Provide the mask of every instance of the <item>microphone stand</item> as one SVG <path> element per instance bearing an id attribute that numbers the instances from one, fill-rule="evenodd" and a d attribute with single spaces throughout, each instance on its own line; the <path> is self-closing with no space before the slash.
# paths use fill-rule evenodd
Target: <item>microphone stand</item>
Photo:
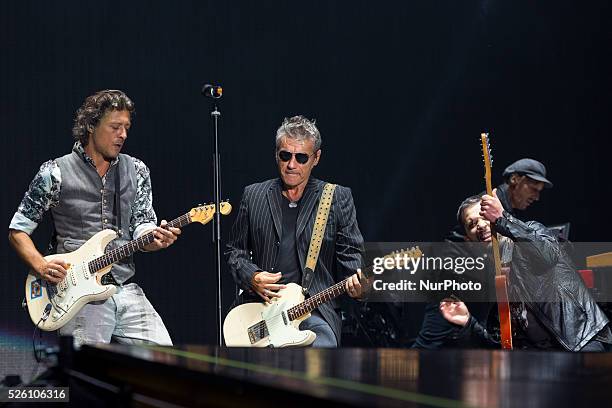
<path id="1" fill-rule="evenodd" d="M 221 215 L 220 211 L 221 193 L 221 183 L 220 160 L 218 141 L 218 122 L 221 114 L 218 108 L 216 98 L 214 100 L 210 114 L 213 120 L 213 133 L 214 137 L 213 156 L 213 162 L 214 170 L 213 174 L 214 182 L 214 194 L 215 212 L 213 220 L 213 240 L 215 244 L 215 262 L 217 291 L 216 295 L 217 311 L 217 345 L 221 348 L 223 344 L 222 325 L 222 296 L 221 273 Z"/>

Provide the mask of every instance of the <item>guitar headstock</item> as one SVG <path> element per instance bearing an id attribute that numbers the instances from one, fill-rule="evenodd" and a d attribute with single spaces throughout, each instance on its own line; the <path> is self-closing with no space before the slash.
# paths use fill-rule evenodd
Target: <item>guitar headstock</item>
<path id="1" fill-rule="evenodd" d="M 215 204 L 202 205 L 197 207 L 192 208 L 189 212 L 189 216 L 192 222 L 199 222 L 202 224 L 206 224 L 212 220 L 215 213 Z M 230 203 L 226 201 L 220 203 L 220 213 L 223 215 L 228 215 L 231 211 L 232 207 Z"/>
<path id="2" fill-rule="evenodd" d="M 484 161 L 485 175 L 486 188 L 487 194 L 492 195 L 491 172 L 492 165 L 493 159 L 492 161 L 491 147 L 489 137 L 489 133 L 481 133 L 481 140 L 483 160 Z"/>
<path id="3" fill-rule="evenodd" d="M 414 247 L 403 249 L 398 251 L 394 251 L 384 256 L 385 259 L 389 258 L 394 260 L 403 259 L 405 256 L 409 258 L 418 258 L 424 256 L 419 246 Z M 393 268 L 397 268 L 399 264 L 394 264 Z"/>

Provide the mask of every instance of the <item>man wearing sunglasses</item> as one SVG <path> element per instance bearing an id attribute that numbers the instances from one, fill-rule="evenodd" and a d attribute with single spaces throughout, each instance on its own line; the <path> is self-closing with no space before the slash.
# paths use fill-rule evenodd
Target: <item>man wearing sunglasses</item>
<path id="1" fill-rule="evenodd" d="M 310 176 L 321 157 L 321 135 L 314 122 L 302 116 L 294 116 L 283 121 L 276 134 L 276 160 L 280 177 L 248 186 L 244 190 L 238 213 L 226 251 L 228 266 L 237 284 L 244 290 L 242 301 L 261 301 L 270 302 L 281 295 L 277 292 L 288 283 L 302 284 L 303 272 L 314 226 L 320 197 L 326 183 Z M 356 213 L 350 189 L 338 185 L 335 190 L 323 241 L 308 293 L 312 295 L 328 288 L 346 277 L 351 276 L 346 285 L 348 295 L 353 298 L 361 298 L 362 288 L 356 272 L 362 265 L 363 239 L 357 224 Z M 323 304 L 300 326 L 300 330 L 311 330 L 317 334 L 313 347 L 335 347 L 340 343 L 341 323 L 337 303 L 333 300 Z"/>

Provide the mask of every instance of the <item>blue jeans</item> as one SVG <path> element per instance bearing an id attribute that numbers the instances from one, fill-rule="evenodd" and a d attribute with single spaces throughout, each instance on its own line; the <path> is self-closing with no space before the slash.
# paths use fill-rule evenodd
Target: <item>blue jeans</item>
<path id="1" fill-rule="evenodd" d="M 312 330 L 317 336 L 311 346 L 319 348 L 334 348 L 338 347 L 338 342 L 334 333 L 329 324 L 326 322 L 318 311 L 313 311 L 310 317 L 301 323 L 299 327 L 300 330 Z"/>
<path id="2" fill-rule="evenodd" d="M 79 348 L 82 344 L 101 343 L 108 343 L 112 340 L 124 344 L 143 344 L 172 345 L 172 341 L 162 320 L 144 294 L 141 288 L 135 282 L 117 288 L 116 294 L 104 301 L 88 303 L 64 326 L 60 330 L 60 335 L 73 335 L 75 347 Z"/>

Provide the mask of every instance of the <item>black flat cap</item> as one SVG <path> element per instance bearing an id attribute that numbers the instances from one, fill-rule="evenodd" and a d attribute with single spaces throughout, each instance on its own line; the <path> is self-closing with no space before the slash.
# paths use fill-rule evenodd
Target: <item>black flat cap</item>
<path id="1" fill-rule="evenodd" d="M 511 164 L 504 170 L 503 175 L 504 178 L 508 177 L 513 174 L 517 173 L 528 176 L 530 178 L 537 181 L 544 182 L 546 188 L 553 188 L 553 183 L 546 178 L 546 168 L 542 163 L 536 160 L 528 158 L 523 158 Z"/>

